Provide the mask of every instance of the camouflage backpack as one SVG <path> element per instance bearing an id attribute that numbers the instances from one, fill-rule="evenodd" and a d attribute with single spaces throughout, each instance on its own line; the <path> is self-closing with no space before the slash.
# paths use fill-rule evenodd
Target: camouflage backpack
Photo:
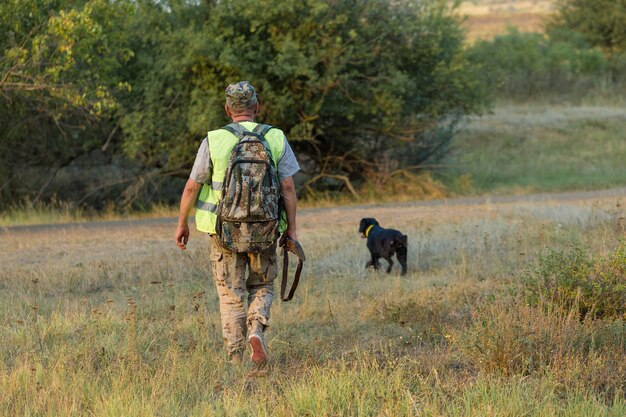
<path id="1" fill-rule="evenodd" d="M 258 124 L 253 131 L 248 131 L 236 122 L 223 127 L 235 135 L 239 140 L 232 150 L 228 160 L 222 195 L 217 211 L 216 233 L 222 246 L 235 252 L 257 253 L 269 247 L 277 240 L 279 233 L 279 225 L 282 206 L 282 198 L 278 173 L 266 140 L 264 136 L 273 126 Z"/>

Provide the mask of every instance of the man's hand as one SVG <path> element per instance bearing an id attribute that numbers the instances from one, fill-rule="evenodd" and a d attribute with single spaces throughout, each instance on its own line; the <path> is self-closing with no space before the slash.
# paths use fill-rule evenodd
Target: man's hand
<path id="1" fill-rule="evenodd" d="M 279 247 L 281 247 L 285 245 L 285 240 L 290 239 L 297 242 L 297 236 L 295 232 L 291 232 L 291 234 L 289 230 L 286 230 L 281 236 L 279 239 L 278 243 Z"/>
<path id="2" fill-rule="evenodd" d="M 282 237 L 287 236 L 292 240 L 297 241 L 296 211 L 297 203 L 297 199 L 294 181 L 291 176 L 281 180 L 281 190 L 285 209 L 287 217 L 287 229 Z"/>
<path id="3" fill-rule="evenodd" d="M 291 239 L 295 241 L 298 241 L 297 236 L 297 234 L 295 230 L 293 230 L 287 229 L 284 233 L 284 235 L 288 236 Z"/>
<path id="4" fill-rule="evenodd" d="M 177 228 L 175 236 L 176 243 L 178 247 L 182 250 L 186 250 L 186 245 L 189 239 L 189 229 L 188 225 L 179 225 Z"/>
<path id="5" fill-rule="evenodd" d="M 185 250 L 189 239 L 189 228 L 187 223 L 190 212 L 196 200 L 197 194 L 202 185 L 189 178 L 186 184 L 181 198 L 179 219 L 178 220 L 178 225 L 175 236 L 176 244 L 181 250 Z"/>

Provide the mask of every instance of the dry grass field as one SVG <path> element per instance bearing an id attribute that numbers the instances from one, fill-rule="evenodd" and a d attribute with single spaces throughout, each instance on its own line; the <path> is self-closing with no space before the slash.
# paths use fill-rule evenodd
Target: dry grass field
<path id="1" fill-rule="evenodd" d="M 248 365 L 228 365 L 221 340 L 217 299 L 208 269 L 208 239 L 194 232 L 188 252 L 180 252 L 173 243 L 174 224 L 163 223 L 40 229 L 8 229 L 0 232 L 0 415 L 55 416 L 597 416 L 626 416 L 626 326 L 623 316 L 615 315 L 581 320 L 574 311 L 560 312 L 543 302 L 531 303 L 521 283 L 540 257 L 551 249 L 568 252 L 574 244 L 609 266 L 599 272 L 623 274 L 626 269 L 626 249 L 624 243 L 626 194 L 620 193 L 611 196 L 585 195 L 578 199 L 545 199 L 502 202 L 473 200 L 304 210 L 299 214 L 300 238 L 309 258 L 296 298 L 290 303 L 275 302 L 267 338 L 272 357 L 270 374 L 263 378 L 248 378 Z M 377 217 L 383 226 L 398 228 L 409 235 L 409 275 L 363 270 L 368 251 L 356 231 L 360 217 Z"/>
<path id="2" fill-rule="evenodd" d="M 474 41 L 480 39 L 490 39 L 498 35 L 505 34 L 509 27 L 515 27 L 522 32 L 542 32 L 546 20 L 554 10 L 555 0 L 464 0 L 458 10 L 460 15 L 466 17 L 465 26 L 468 31 L 468 41 Z"/>

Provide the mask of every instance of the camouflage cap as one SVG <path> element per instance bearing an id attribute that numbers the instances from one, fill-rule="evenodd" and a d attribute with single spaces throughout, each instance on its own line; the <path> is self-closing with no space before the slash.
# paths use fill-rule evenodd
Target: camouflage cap
<path id="1" fill-rule="evenodd" d="M 234 110 L 239 111 L 245 110 L 253 106 L 257 103 L 257 97 L 255 89 L 248 81 L 241 81 L 234 84 L 230 84 L 225 90 L 226 102 L 229 107 Z"/>

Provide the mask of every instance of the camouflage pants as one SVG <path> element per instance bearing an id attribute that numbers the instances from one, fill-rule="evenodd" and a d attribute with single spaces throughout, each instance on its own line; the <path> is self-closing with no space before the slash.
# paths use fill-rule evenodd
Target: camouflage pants
<path id="1" fill-rule="evenodd" d="M 212 234 L 210 256 L 212 272 L 219 298 L 223 337 L 230 355 L 239 354 L 245 349 L 247 333 L 256 326 L 267 327 L 270 317 L 270 308 L 272 303 L 274 290 L 274 281 L 277 275 L 277 264 L 276 245 L 258 254 L 235 253 L 221 247 L 216 236 Z M 247 308 L 244 304 L 247 292 Z"/>

